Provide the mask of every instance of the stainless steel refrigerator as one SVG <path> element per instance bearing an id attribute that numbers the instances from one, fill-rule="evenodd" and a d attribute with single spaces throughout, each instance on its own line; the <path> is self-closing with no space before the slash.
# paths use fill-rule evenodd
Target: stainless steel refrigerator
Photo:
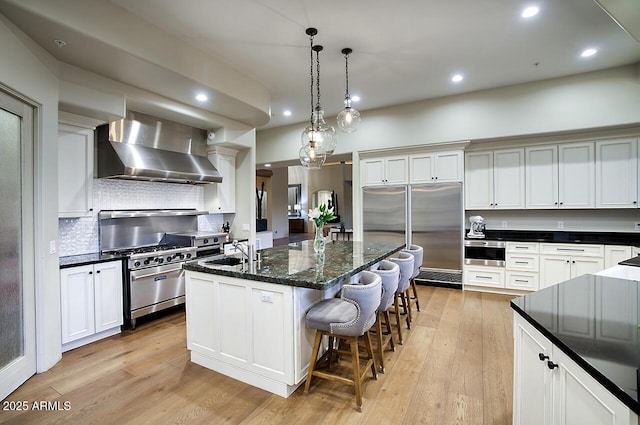
<path id="1" fill-rule="evenodd" d="M 450 272 L 456 275 L 461 274 L 463 253 L 464 217 L 461 183 L 439 183 L 435 184 L 370 187 L 363 188 L 363 241 L 398 241 L 422 246 L 424 250 L 423 262 L 421 266 L 425 272 Z M 457 284 L 460 277 L 436 276 L 432 279 L 426 278 L 435 282 L 442 280 Z"/>

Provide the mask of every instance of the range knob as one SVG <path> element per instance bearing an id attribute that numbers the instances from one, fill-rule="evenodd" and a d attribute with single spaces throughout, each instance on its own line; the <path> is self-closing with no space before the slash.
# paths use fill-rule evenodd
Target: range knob
<path id="1" fill-rule="evenodd" d="M 209 240 L 208 239 L 204 239 L 203 242 L 204 244 L 208 244 L 209 242 Z"/>
<path id="2" fill-rule="evenodd" d="M 167 255 L 166 261 L 169 262 L 173 259 L 173 257 L 169 255 L 168 257 Z"/>
<path id="3" fill-rule="evenodd" d="M 138 267 L 140 266 L 140 262 L 139 261 L 135 261 L 134 263 L 134 267 Z"/>
<path id="4" fill-rule="evenodd" d="M 192 254 L 191 253 L 187 253 L 186 256 L 187 260 L 188 259 L 192 257 Z"/>
<path id="5" fill-rule="evenodd" d="M 156 259 L 157 263 L 158 263 L 160 264 L 164 262 L 164 259 L 162 258 L 158 258 Z"/>
<path id="6" fill-rule="evenodd" d="M 183 259 L 185 258 L 185 255 L 183 253 L 179 253 L 175 255 L 176 258 Z"/>
<path id="7" fill-rule="evenodd" d="M 144 265 L 148 265 L 150 263 L 150 259 L 145 259 L 143 263 Z"/>

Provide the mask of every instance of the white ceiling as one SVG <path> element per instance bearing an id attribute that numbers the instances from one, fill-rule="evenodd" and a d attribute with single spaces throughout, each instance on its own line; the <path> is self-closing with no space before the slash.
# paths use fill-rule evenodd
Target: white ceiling
<path id="1" fill-rule="evenodd" d="M 347 46 L 354 50 L 349 60 L 350 92 L 361 96 L 361 102 L 353 105 L 360 111 L 409 102 L 580 73 L 640 62 L 640 43 L 623 30 L 594 0 L 457 0 L 453 1 L 413 0 L 315 0 L 109 0 L 114 7 L 120 7 L 186 43 L 262 84 L 271 93 L 271 121 L 265 128 L 307 120 L 309 116 L 309 40 L 304 30 L 311 25 L 319 30 L 314 42 L 325 47 L 320 55 L 322 103 L 327 116 L 335 116 L 342 107 L 344 92 L 344 58 L 339 50 Z M 59 59 L 84 68 L 89 62 L 102 60 L 100 49 L 83 49 L 81 55 L 70 52 L 62 53 L 46 39 L 55 36 L 55 25 L 45 34 L 41 33 L 43 25 L 30 25 L 28 17 L 16 18 L 15 14 L 9 18 Z M 170 92 L 164 87 L 155 87 L 152 91 L 175 98 L 181 89 L 190 94 L 188 85 L 194 82 L 177 75 Z M 137 78 L 121 69 L 117 73 L 106 70 L 102 75 L 131 84 Z M 538 5 L 541 13 L 527 21 L 519 15 L 530 4 Z M 619 0 L 630 10 L 640 11 L 640 0 Z M 587 47 L 597 48 L 598 54 L 589 58 L 580 58 L 580 53 Z M 461 73 L 466 77 L 460 84 L 454 84 L 449 80 L 454 73 Z M 185 95 L 180 101 L 197 105 L 196 101 Z M 294 112 L 290 118 L 282 115 L 285 108 Z M 123 51 L 126 46 L 109 46 Z M 65 7 L 66 0 L 59 0 L 60 7 Z"/>

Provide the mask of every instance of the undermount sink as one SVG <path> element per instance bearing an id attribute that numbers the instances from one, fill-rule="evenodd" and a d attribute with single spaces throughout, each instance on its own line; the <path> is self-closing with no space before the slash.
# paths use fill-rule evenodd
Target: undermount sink
<path id="1" fill-rule="evenodd" d="M 234 266 L 239 264 L 243 261 L 239 258 L 235 257 L 221 257 L 223 258 L 219 258 L 206 261 L 203 263 L 208 264 L 221 265 Z"/>

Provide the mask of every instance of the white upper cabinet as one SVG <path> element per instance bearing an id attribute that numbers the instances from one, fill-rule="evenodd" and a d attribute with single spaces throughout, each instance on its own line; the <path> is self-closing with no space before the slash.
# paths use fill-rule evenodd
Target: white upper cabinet
<path id="1" fill-rule="evenodd" d="M 94 130 L 60 124 L 58 128 L 58 201 L 59 217 L 64 218 L 91 216 L 93 209 L 92 186 L 94 167 Z"/>
<path id="2" fill-rule="evenodd" d="M 474 152 L 465 154 L 465 209 L 482 209 L 493 208 L 493 151 L 486 151 L 484 152 Z"/>
<path id="3" fill-rule="evenodd" d="M 596 179 L 595 183 L 596 193 L 596 208 L 638 208 L 638 141 L 634 138 L 596 142 Z"/>
<path id="4" fill-rule="evenodd" d="M 212 213 L 235 213 L 236 169 L 236 157 L 237 151 L 232 149 L 217 147 L 215 150 L 209 153 L 208 158 L 216 168 L 221 175 L 223 180 L 222 183 L 214 183 L 205 185 L 204 197 L 205 199 L 205 209 Z"/>
<path id="5" fill-rule="evenodd" d="M 525 205 L 525 182 L 524 149 L 505 149 L 501 150 L 466 153 L 465 158 L 465 181 L 466 185 L 465 192 L 465 209 L 522 209 Z"/>
<path id="6" fill-rule="evenodd" d="M 559 204 L 560 208 L 594 208 L 595 204 L 595 175 L 594 144 L 590 142 L 586 143 L 561 144 L 558 148 L 559 168 L 558 174 L 559 178 Z"/>
<path id="7" fill-rule="evenodd" d="M 411 184 L 448 182 L 459 182 L 463 180 L 464 168 L 463 156 L 462 151 L 448 151 L 446 152 L 433 152 L 429 153 L 412 155 L 409 157 L 410 181 Z"/>
<path id="8" fill-rule="evenodd" d="M 530 147 L 525 149 L 526 161 L 525 167 L 526 171 L 526 208 L 541 209 L 558 208 L 558 153 L 557 146 L 548 146 Z"/>
<path id="9" fill-rule="evenodd" d="M 399 184 L 408 184 L 408 156 L 394 156 L 390 157 L 361 160 L 361 182 L 362 186 L 390 185 Z"/>
<path id="10" fill-rule="evenodd" d="M 589 142 L 533 147 L 526 148 L 525 168 L 526 172 L 526 208 L 537 209 L 570 208 L 593 208 L 595 204 L 595 177 L 594 144 Z"/>

